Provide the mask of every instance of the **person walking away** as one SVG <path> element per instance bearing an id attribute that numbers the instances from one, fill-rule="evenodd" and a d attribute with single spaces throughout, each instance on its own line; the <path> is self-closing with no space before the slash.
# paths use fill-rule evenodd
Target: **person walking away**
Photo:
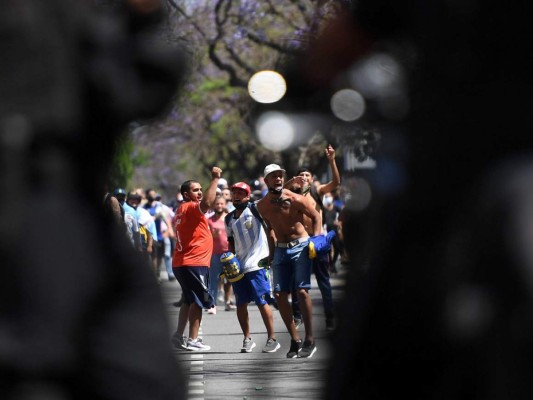
<path id="1" fill-rule="evenodd" d="M 155 222 L 156 230 L 156 236 L 154 236 L 153 246 L 153 250 L 151 255 L 154 272 L 156 278 L 160 283 L 160 270 L 164 255 L 164 238 L 161 226 L 164 221 L 160 205 L 155 200 L 156 193 L 154 189 L 146 189 L 146 202 L 143 207 L 149 212 Z"/>
<path id="2" fill-rule="evenodd" d="M 172 225 L 172 220 L 175 214 L 173 209 L 162 201 L 162 195 L 155 193 L 155 200 L 157 204 L 160 208 L 160 213 L 162 217 L 161 229 L 163 234 L 164 250 L 164 262 L 165 268 L 167 275 L 169 281 L 175 281 L 176 279 L 173 273 L 172 266 L 172 254 L 174 247 L 175 238 L 175 234 Z"/>
<path id="3" fill-rule="evenodd" d="M 131 212 L 128 208 L 134 209 L 136 215 L 139 228 L 140 246 L 140 250 L 143 257 L 145 259 L 149 266 L 151 266 L 151 258 L 153 243 L 153 226 L 154 222 L 149 213 L 149 212 L 142 207 L 138 207 L 141 201 L 141 196 L 135 192 L 129 192 L 126 199 L 125 206 L 125 210 Z"/>
<path id="4" fill-rule="evenodd" d="M 265 166 L 264 179 L 268 189 L 268 193 L 257 204 L 259 212 L 266 224 L 270 251 L 269 260 L 272 260 L 272 267 L 274 275 L 274 291 L 282 318 L 291 337 L 291 346 L 287 354 L 288 358 L 300 357 L 305 358 L 310 357 L 317 351 L 312 328 L 312 306 L 309 290 L 311 286 L 311 272 L 312 264 L 309 255 L 309 235 L 304 226 L 303 215 L 307 216 L 312 226 L 311 231 L 315 237 L 321 233 L 321 220 L 319 214 L 303 196 L 283 188 L 285 170 L 275 163 Z M 302 346 L 300 338 L 293 319 L 291 307 L 288 297 L 295 282 L 297 282 L 297 288 L 305 330 L 305 339 Z"/>
<path id="5" fill-rule="evenodd" d="M 261 352 L 270 353 L 276 351 L 281 347 L 275 336 L 273 314 L 269 304 L 274 302 L 268 272 L 265 268 L 269 254 L 269 245 L 263 221 L 257 210 L 256 204 L 250 201 L 251 191 L 250 186 L 243 182 L 238 182 L 231 187 L 234 210 L 225 217 L 225 223 L 230 252 L 225 258 L 231 259 L 233 255 L 238 261 L 240 271 L 225 269 L 226 278 L 231 280 L 236 299 L 238 320 L 244 336 L 241 352 L 251 352 L 256 345 L 251 337 L 248 310 L 248 303 L 254 301 L 259 310 L 267 332 L 267 340 Z"/>
<path id="6" fill-rule="evenodd" d="M 124 220 L 126 228 L 127 237 L 128 237 L 134 249 L 139 252 L 142 250 L 140 236 L 138 218 L 137 211 L 126 203 L 126 199 L 127 193 L 125 189 L 121 188 L 118 188 L 114 190 L 115 196 L 121 205 L 124 212 Z"/>
<path id="7" fill-rule="evenodd" d="M 204 196 L 200 182 L 192 180 L 185 181 L 180 188 L 184 201 L 176 211 L 173 222 L 176 234 L 176 246 L 173 257 L 173 270 L 184 295 L 184 301 L 179 310 L 177 329 L 172 338 L 172 342 L 176 347 L 192 351 L 205 351 L 210 350 L 210 346 L 204 344 L 198 335 L 202 317 L 202 310 L 211 308 L 214 301 L 209 292 L 209 267 L 213 250 L 213 240 L 205 213 L 213 206 L 216 195 L 217 184 L 223 170 L 217 167 L 213 167 L 211 173 L 211 182 Z M 188 339 L 184 338 L 184 332 L 188 321 L 189 328 Z"/>

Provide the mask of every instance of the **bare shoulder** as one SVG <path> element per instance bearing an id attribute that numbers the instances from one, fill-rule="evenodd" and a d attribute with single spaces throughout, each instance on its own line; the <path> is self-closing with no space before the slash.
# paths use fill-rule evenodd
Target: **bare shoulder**
<path id="1" fill-rule="evenodd" d="M 259 212 L 262 214 L 268 211 L 268 205 L 267 201 L 265 197 L 262 198 L 256 202 L 256 206 Z"/>
<path id="2" fill-rule="evenodd" d="M 284 191 L 283 197 L 290 199 L 292 204 L 301 207 L 305 207 L 310 205 L 306 196 L 301 195 L 293 192 L 291 191 Z"/>
<path id="3" fill-rule="evenodd" d="M 317 203 L 313 197 L 309 194 L 303 197 L 305 198 L 305 199 L 309 205 L 314 208 L 317 208 Z"/>

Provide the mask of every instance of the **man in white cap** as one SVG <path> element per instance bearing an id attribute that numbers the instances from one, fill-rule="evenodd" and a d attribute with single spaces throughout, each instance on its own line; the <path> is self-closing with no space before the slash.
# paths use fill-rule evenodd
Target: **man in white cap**
<path id="1" fill-rule="evenodd" d="M 272 260 L 274 287 L 280 313 L 291 337 L 291 345 L 286 357 L 291 358 L 299 357 L 309 358 L 315 353 L 316 347 L 312 331 L 312 305 L 309 293 L 311 278 L 312 261 L 309 257 L 309 236 L 305 228 L 303 220 L 304 215 L 308 217 L 311 222 L 311 231 L 314 236 L 321 234 L 321 216 L 305 197 L 283 188 L 285 170 L 276 164 L 266 165 L 263 176 L 269 192 L 257 203 L 258 209 L 267 226 L 270 248 L 269 260 Z M 303 345 L 300 338 L 293 319 L 289 296 L 295 281 L 305 328 L 305 336 Z"/>

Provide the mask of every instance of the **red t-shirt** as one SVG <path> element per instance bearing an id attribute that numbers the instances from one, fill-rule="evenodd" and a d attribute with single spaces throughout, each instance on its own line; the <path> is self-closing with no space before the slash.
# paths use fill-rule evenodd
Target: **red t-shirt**
<path id="1" fill-rule="evenodd" d="M 181 204 L 176 213 L 173 219 L 176 235 L 176 243 L 172 263 L 172 267 L 193 266 L 210 266 L 210 262 L 213 249 L 213 240 L 207 219 L 200 209 L 200 206 L 198 202 L 189 201 Z"/>

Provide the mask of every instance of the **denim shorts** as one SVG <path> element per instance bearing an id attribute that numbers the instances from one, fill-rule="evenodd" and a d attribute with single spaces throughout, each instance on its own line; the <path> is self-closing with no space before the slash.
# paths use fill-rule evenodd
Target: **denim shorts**
<path id="1" fill-rule="evenodd" d="M 311 289 L 311 281 L 312 261 L 309 257 L 308 243 L 307 241 L 290 248 L 284 248 L 276 247 L 272 264 L 274 287 L 274 292 L 290 292 L 293 287 L 307 289 Z"/>
<path id="2" fill-rule="evenodd" d="M 271 288 L 269 279 L 267 273 L 263 268 L 245 273 L 242 279 L 232 283 L 232 285 L 236 300 L 236 305 L 246 304 L 253 301 L 258 306 L 272 303 L 274 300 L 271 295 Z"/>

